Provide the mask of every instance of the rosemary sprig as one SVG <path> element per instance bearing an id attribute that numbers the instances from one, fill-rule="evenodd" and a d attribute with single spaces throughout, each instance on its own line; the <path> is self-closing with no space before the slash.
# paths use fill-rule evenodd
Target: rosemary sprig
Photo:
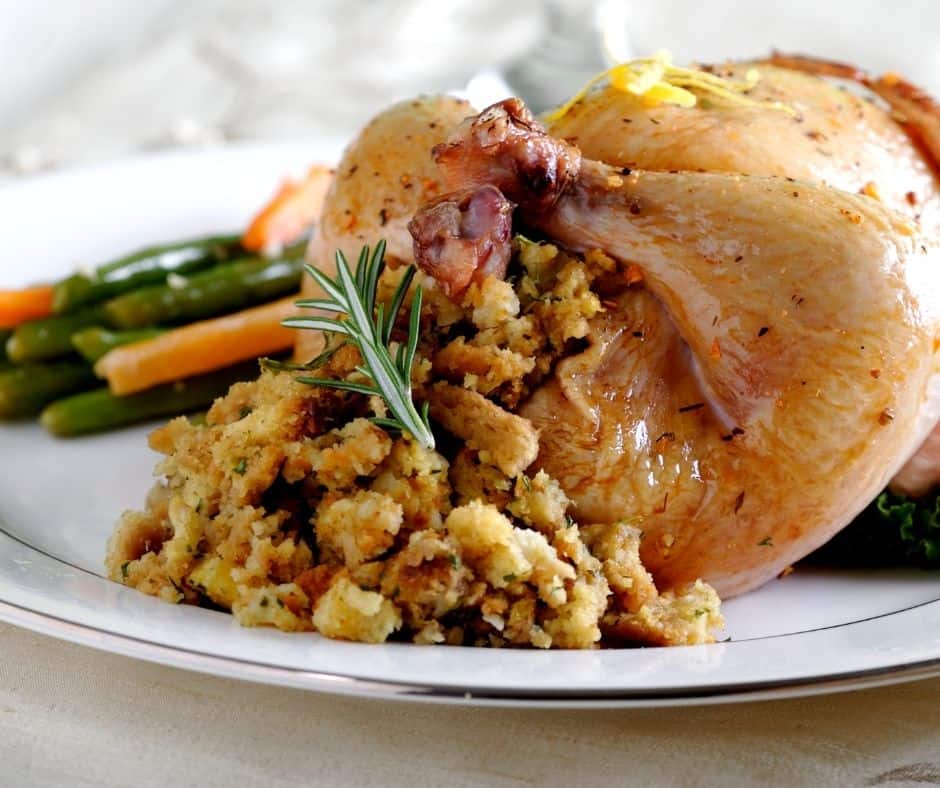
<path id="1" fill-rule="evenodd" d="M 357 370 L 368 380 L 368 384 L 328 378 L 301 376 L 296 380 L 311 385 L 328 387 L 381 397 L 392 416 L 372 418 L 373 422 L 385 428 L 408 432 L 425 448 L 434 448 L 435 440 L 429 424 L 427 403 L 418 411 L 413 400 L 411 386 L 411 371 L 418 343 L 422 288 L 417 286 L 412 301 L 406 342 L 398 346 L 394 359 L 389 345 L 395 321 L 415 275 L 415 266 L 408 267 L 389 304 L 376 304 L 378 281 L 385 267 L 385 241 L 380 241 L 371 254 L 368 246 L 363 247 L 353 273 L 342 251 L 336 251 L 337 278 L 333 279 L 310 265 L 304 267 L 326 294 L 325 298 L 299 300 L 297 306 L 335 314 L 337 318 L 317 316 L 289 318 L 282 321 L 285 326 L 344 335 L 357 347 L 364 362 Z"/>

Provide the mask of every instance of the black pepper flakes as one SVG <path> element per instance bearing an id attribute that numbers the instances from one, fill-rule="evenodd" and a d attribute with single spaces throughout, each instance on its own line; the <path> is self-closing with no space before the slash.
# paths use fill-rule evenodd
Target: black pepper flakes
<path id="1" fill-rule="evenodd" d="M 742 507 L 745 499 L 745 491 L 742 491 L 737 497 L 735 501 L 734 509 L 734 513 L 737 514 Z"/>
<path id="2" fill-rule="evenodd" d="M 769 331 L 769 327 L 765 326 L 764 326 L 759 329 L 758 333 L 758 337 L 762 337 L 766 335 Z"/>

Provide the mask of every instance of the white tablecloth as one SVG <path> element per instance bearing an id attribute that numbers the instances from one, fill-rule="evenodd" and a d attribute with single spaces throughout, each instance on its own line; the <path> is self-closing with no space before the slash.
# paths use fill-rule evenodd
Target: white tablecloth
<path id="1" fill-rule="evenodd" d="M 940 680 L 814 698 L 709 707 L 613 711 L 541 711 L 465 708 L 339 698 L 202 676 L 103 653 L 0 625 L 0 786 L 210 786 L 351 785 L 409 786 L 631 785 L 666 786 L 783 784 L 797 786 L 940 785 Z"/>

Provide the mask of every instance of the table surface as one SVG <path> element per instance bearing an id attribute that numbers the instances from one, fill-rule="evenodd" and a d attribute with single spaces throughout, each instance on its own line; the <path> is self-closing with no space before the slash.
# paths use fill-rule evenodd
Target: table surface
<path id="1" fill-rule="evenodd" d="M 560 711 L 454 707 L 341 698 L 199 675 L 133 660 L 66 643 L 0 624 L 0 786 L 232 786 L 327 785 L 387 786 L 650 785 L 663 786 L 783 784 L 795 786 L 848 785 L 886 786 L 940 784 L 940 679 L 831 696 L 710 707 L 611 711 Z"/>

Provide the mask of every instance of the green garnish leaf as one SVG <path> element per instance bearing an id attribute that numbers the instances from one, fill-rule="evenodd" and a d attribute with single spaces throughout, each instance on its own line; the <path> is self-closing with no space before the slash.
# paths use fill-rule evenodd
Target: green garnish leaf
<path id="1" fill-rule="evenodd" d="M 920 499 L 913 499 L 885 490 L 848 526 L 814 554 L 813 559 L 820 562 L 834 562 L 840 564 L 871 566 L 907 564 L 916 566 L 940 568 L 940 490 Z"/>
<path id="2" fill-rule="evenodd" d="M 240 475 L 244 475 L 247 470 L 247 460 L 243 457 L 233 468 L 233 472 Z"/>
<path id="3" fill-rule="evenodd" d="M 291 362 L 287 362 L 269 358 L 260 358 L 261 366 L 265 369 L 273 371 L 313 371 L 323 366 L 331 359 L 334 354 L 346 344 L 345 341 L 329 347 L 309 362 L 299 364 Z"/>
<path id="4" fill-rule="evenodd" d="M 372 420 L 383 427 L 409 433 L 425 448 L 434 449 L 435 441 L 429 422 L 426 404 L 419 413 L 414 403 L 411 386 L 411 373 L 419 337 L 422 290 L 418 286 L 412 300 L 407 339 L 392 358 L 390 343 L 391 334 L 398 314 L 414 277 L 415 269 L 412 265 L 402 279 L 389 305 L 376 305 L 378 283 L 385 266 L 385 241 L 380 241 L 371 254 L 368 246 L 362 248 L 354 273 L 340 250 L 336 252 L 336 278 L 332 279 L 312 266 L 304 267 L 329 298 L 298 301 L 298 306 L 307 306 L 340 315 L 337 319 L 316 316 L 289 318 L 281 322 L 288 327 L 315 330 L 343 335 L 359 350 L 364 363 L 358 370 L 370 383 L 362 383 L 319 377 L 298 377 L 299 381 L 305 384 L 333 388 L 382 398 L 390 413 L 390 417 Z"/>

